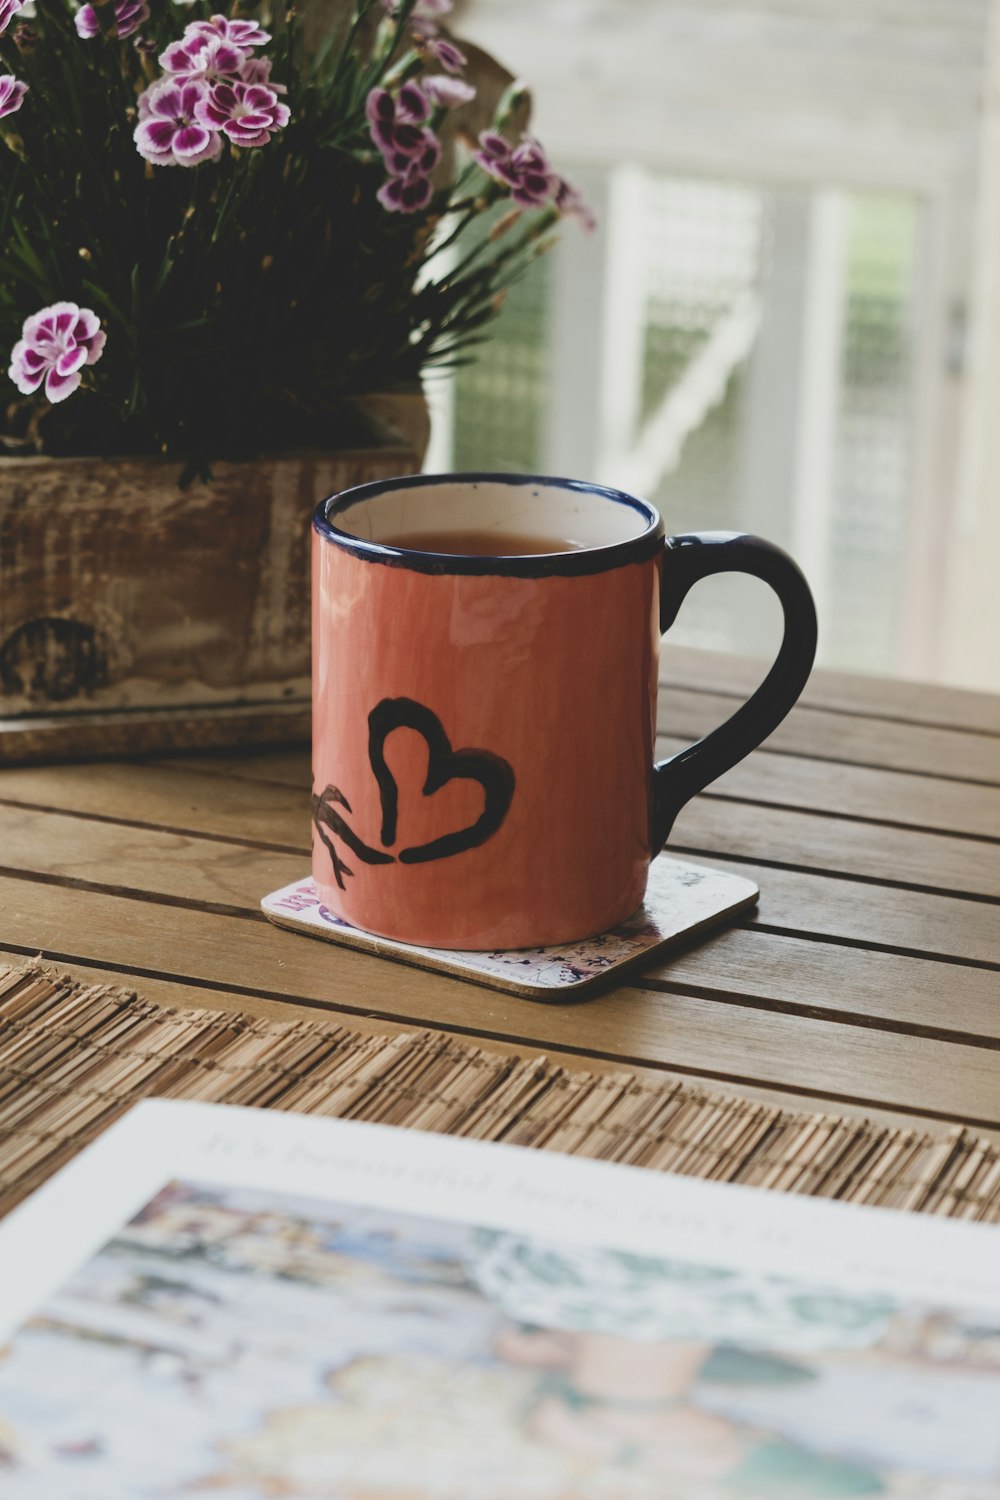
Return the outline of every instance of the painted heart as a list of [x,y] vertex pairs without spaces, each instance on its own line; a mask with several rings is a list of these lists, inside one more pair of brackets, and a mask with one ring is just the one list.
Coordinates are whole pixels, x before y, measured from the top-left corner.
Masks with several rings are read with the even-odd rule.
[[346,796],[332,784],[327,786],[321,795],[313,794],[313,821],[319,838],[329,854],[336,882],[340,889],[345,889],[344,876],[352,876],[354,872],[340,856],[331,835],[335,835],[362,861],[369,864],[394,863],[394,857],[382,851],[370,848],[356,835],[338,811],[335,804],[340,804],[349,814],[352,810]]
[[430,709],[410,698],[383,699],[369,714],[369,757],[379,788],[382,814],[381,843],[388,848],[396,843],[398,816],[398,787],[385,759],[385,741],[395,730],[406,726],[420,734],[428,746],[428,769],[422,792],[429,797],[453,780],[472,780],[482,786],[485,799],[483,812],[473,824],[445,834],[425,844],[401,850],[398,855],[400,863],[421,863],[443,858],[480,846],[500,828],[510,807],[515,787],[514,773],[507,761],[492,752],[467,748],[454,751],[439,719]]

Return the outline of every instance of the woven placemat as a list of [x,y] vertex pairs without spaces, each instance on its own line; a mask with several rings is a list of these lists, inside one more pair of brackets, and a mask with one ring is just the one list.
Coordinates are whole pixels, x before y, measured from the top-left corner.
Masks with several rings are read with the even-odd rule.
[[0,1214],[10,1209],[140,1098],[156,1096],[250,1105],[386,1123],[578,1154],[706,1178],[983,1221],[1000,1221],[1000,1147],[961,1128],[933,1134],[841,1116],[789,1110],[668,1080],[653,1083],[629,1073],[571,1072],[542,1057],[519,1058],[426,1031],[369,1036],[329,1023],[265,1020],[219,1011],[175,1009],[152,1004],[123,989],[85,985],[36,963],[0,974]]

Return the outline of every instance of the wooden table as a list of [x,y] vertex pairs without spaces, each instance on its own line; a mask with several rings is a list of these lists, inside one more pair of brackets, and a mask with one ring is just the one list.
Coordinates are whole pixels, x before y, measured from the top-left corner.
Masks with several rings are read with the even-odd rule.
[[[1000,1122],[1000,698],[817,671],[802,702],[767,745],[691,804],[678,819],[671,848],[756,878],[762,890],[759,912],[583,1006],[540,1005],[277,930],[258,913],[260,895],[308,873],[309,753],[301,748],[0,770],[0,963],[40,953],[82,978],[127,984],[154,1000],[275,1015],[324,1010],[362,1031],[418,1026],[491,1040],[502,1049],[546,1051],[570,1067],[627,1067],[706,1080],[736,1092],[820,1109],[966,1123],[992,1132]],[[660,707],[661,752],[679,747],[724,718],[762,675],[762,664],[667,647]]]

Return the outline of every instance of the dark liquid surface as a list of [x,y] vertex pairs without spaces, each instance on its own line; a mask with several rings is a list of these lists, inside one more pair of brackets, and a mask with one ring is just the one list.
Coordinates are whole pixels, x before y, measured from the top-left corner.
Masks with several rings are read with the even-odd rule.
[[382,544],[408,550],[457,555],[492,556],[513,556],[547,554],[580,550],[580,544],[564,538],[499,532],[492,530],[451,530],[434,532],[408,533],[380,539]]

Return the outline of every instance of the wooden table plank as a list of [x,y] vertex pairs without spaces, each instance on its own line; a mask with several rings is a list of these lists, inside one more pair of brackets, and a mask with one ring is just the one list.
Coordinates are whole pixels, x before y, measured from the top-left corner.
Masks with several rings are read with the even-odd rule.
[[[49,952],[95,978],[119,975],[152,997],[293,1015],[327,1010],[355,1028],[424,1025],[517,1049],[544,1048],[577,1067],[635,1066],[809,1103],[1000,1126],[1000,699],[817,673],[800,705],[766,746],[681,813],[671,848],[757,878],[763,891],[759,912],[585,1006],[542,1006],[272,929],[255,910],[260,894],[307,873],[309,753],[305,748],[0,772],[0,954]],[[661,718],[672,750],[726,718],[761,673],[762,665],[668,650],[663,665],[675,685],[662,695]]]
[[755,879],[762,891],[758,910],[743,920],[787,935],[812,937],[877,949],[897,949],[913,956],[953,959],[1000,969],[1000,934],[996,906],[982,902],[879,885],[876,894],[864,883],[791,869],[729,861],[712,854],[711,866]]
[[801,811],[758,806],[754,804],[699,797],[680,811],[666,850],[708,857],[745,858],[763,866],[773,862],[787,867],[850,876],[878,884],[1000,900],[1000,850],[997,846],[936,833],[883,827]]
[[[0,867],[7,873],[34,873],[67,882],[95,883],[109,890],[130,890],[211,907],[220,905],[255,910],[261,895],[303,877],[308,869],[307,853],[279,854],[222,840],[148,829],[0,804]],[[985,903],[882,887],[875,902],[868,887],[858,882],[792,870],[734,862],[712,857],[713,866],[756,879],[762,891],[758,912],[745,921],[780,934],[901,950],[911,956],[945,957],[1000,969],[1000,938],[996,908]]]
[[[285,1022],[303,1020],[375,1036],[398,1035],[399,1025],[363,1015],[340,1016],[330,1013],[320,1014],[312,1007],[296,1004],[294,1000],[273,1001],[224,989],[209,989],[171,979],[144,976],[131,983],[128,975],[92,964],[61,962],[51,968],[86,985],[101,985],[135,991],[144,999],[166,1007],[215,1010]],[[550,1056],[569,1073],[620,1074],[622,1065],[609,1059],[580,1056],[571,1052],[538,1049],[537,1045],[490,1039],[489,1048],[505,1055],[541,1058]],[[795,1093],[758,1085],[728,1083],[723,1092],[772,1106],[798,1110],[824,1107]],[[838,1099],[836,1112],[907,1130],[922,1123],[911,1115]],[[644,1082],[663,1084],[673,1079],[691,1084],[691,1076],[633,1063],[626,1070]],[[0,956],[0,977],[22,961]],[[1000,1130],[980,1127],[988,1139],[1000,1142]],[[432,1024],[422,1022],[420,1029],[437,1030]],[[441,1028],[443,1034],[450,1034],[448,1028]]]
[[[714,784],[708,793],[909,826],[1000,839],[1000,789],[938,778],[772,753],[762,748]],[[300,788],[311,784],[311,754],[306,748],[277,751],[257,750],[182,758],[158,758],[156,764],[162,768],[241,780],[257,780]],[[663,758],[684,748],[688,741],[681,737],[658,737],[657,754]]]
[[[994,736],[933,726],[926,727],[817,709],[796,708],[766,742],[768,749],[825,760],[910,772],[996,786],[1000,783],[1000,739]],[[657,733],[693,741],[724,721],[738,705],[731,697],[680,689],[667,689],[659,694]]]
[[133,827],[188,832],[199,838],[220,837],[259,849],[271,847],[279,851],[309,854],[309,787],[290,787],[268,781],[235,784],[227,777],[161,769],[153,759],[147,764],[104,761],[59,768],[21,767],[0,771],[0,803],[108,819]]
[[[960,1040],[978,1038],[1000,1042],[1000,1007],[995,1003],[1000,984],[997,973],[984,968],[942,964],[772,934],[759,926],[712,935],[688,952],[655,962],[642,979],[720,998],[842,1018],[873,1019]],[[261,853],[223,842],[193,840],[185,835],[144,830],[138,843],[134,831],[98,821],[90,823],[81,839],[81,819],[0,807],[0,838],[4,870],[19,870],[71,891],[75,885],[110,895],[143,892],[150,897],[226,914],[257,915],[262,894],[306,875],[308,865],[294,856]],[[336,960],[310,947],[312,962],[330,967]]]
[[[800,701],[803,706],[827,708],[857,716],[868,716],[918,724],[931,724],[1000,735],[1000,695],[824,668],[815,669]],[[745,698],[758,685],[772,664],[766,657],[744,657],[676,645],[666,641],[661,652],[661,681],[670,685],[725,694]]]
[[[903,773],[770,752],[761,748],[712,784],[707,795],[801,809],[882,824],[937,831],[1000,841],[1000,789],[911,773]],[[685,748],[687,741],[674,737],[657,738],[657,755],[665,758]]]
[[342,1014],[363,1014],[412,1025],[424,1022],[465,1034],[651,1066],[736,1084],[768,1084],[809,1097],[844,1100],[995,1128],[1000,1124],[1000,1069],[993,1049],[897,1033],[890,1036],[872,1027],[737,1006],[699,996],[623,986],[580,1007],[540,1005],[466,983],[344,949],[327,947],[257,921],[79,890],[72,895],[72,922],[67,920],[67,893],[54,886],[0,877],[0,909],[4,914],[3,951],[99,965],[129,975],[187,979],[202,987],[308,1003]]
[[[769,809],[702,796],[682,811],[669,844],[674,848],[721,854],[872,879],[888,874],[889,882],[927,889],[1000,899],[1000,850],[974,841],[936,833],[886,828],[794,810]],[[64,771],[55,783],[52,769],[18,768],[5,772],[0,783],[0,802],[33,807],[58,806],[70,811],[148,827],[240,840],[255,848],[305,854],[310,844],[307,790],[267,781],[246,782],[197,772],[103,761],[75,767],[68,798]]]

